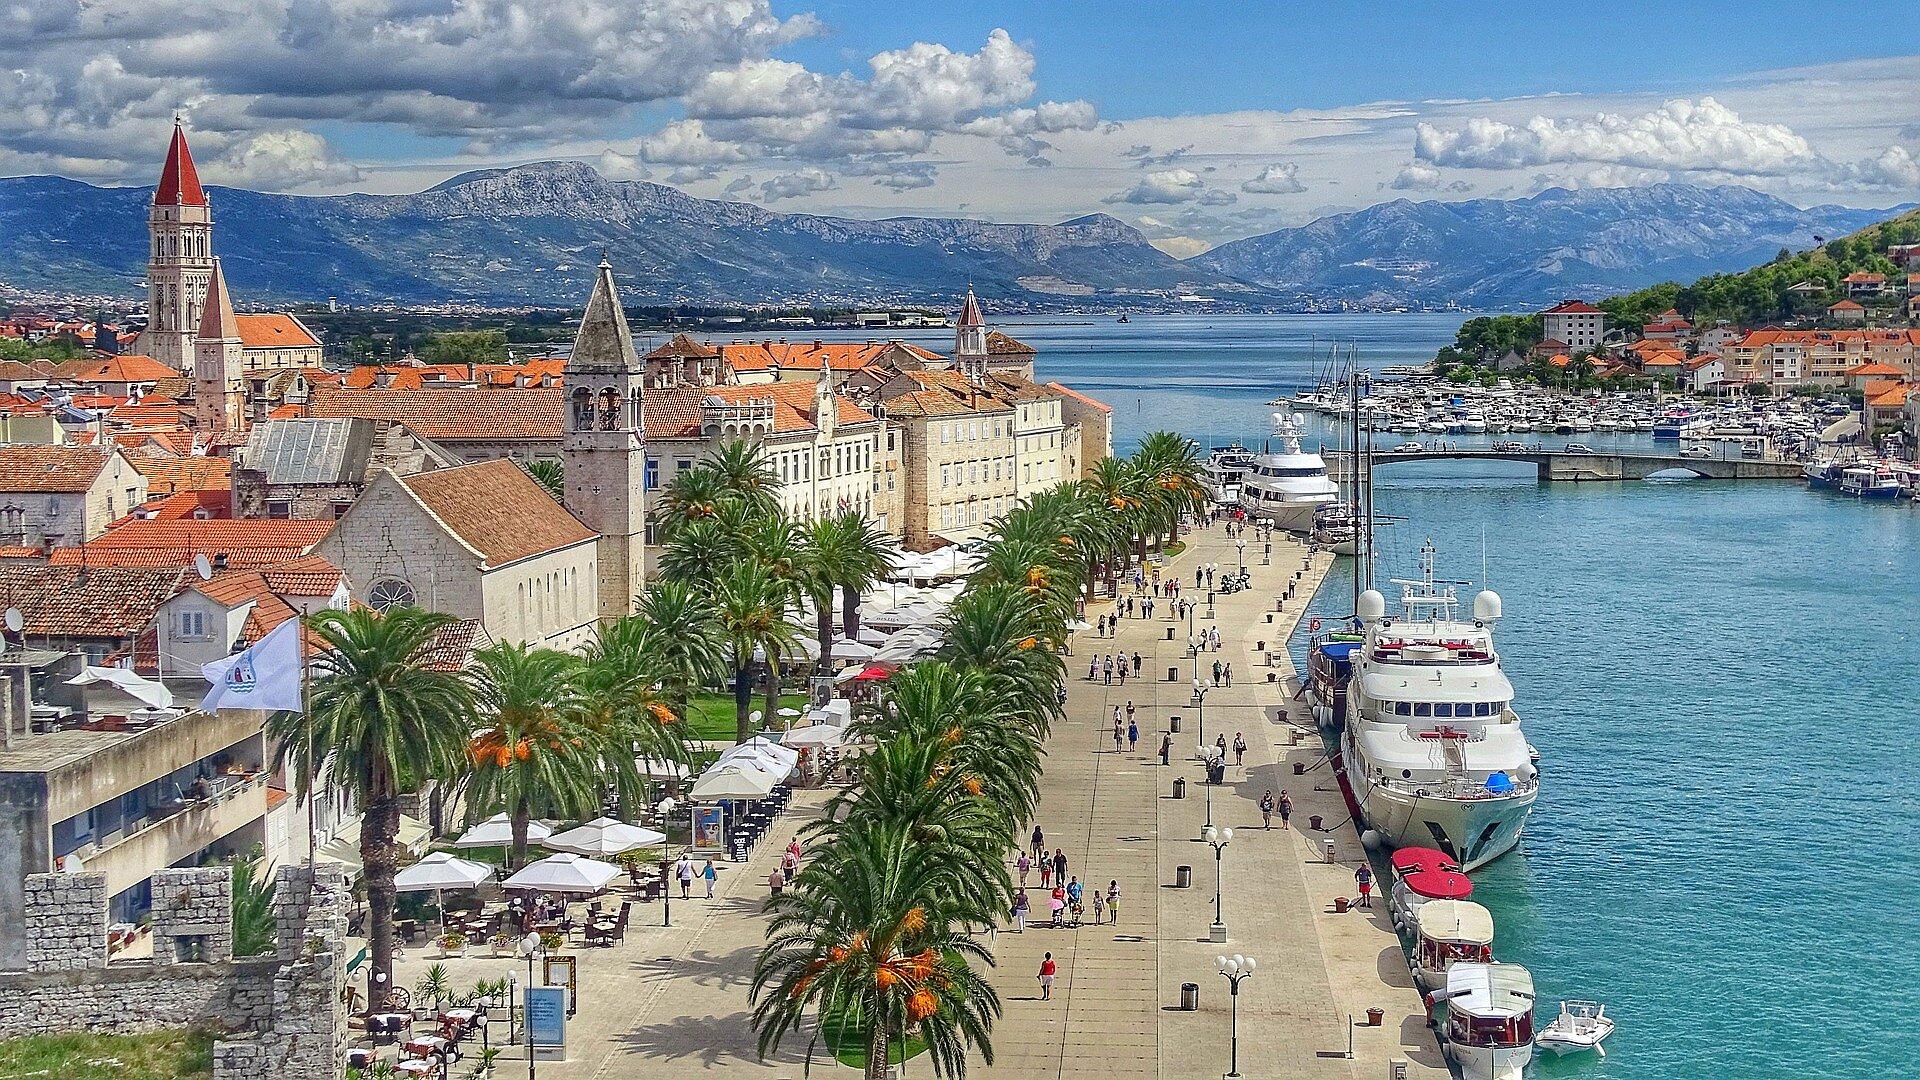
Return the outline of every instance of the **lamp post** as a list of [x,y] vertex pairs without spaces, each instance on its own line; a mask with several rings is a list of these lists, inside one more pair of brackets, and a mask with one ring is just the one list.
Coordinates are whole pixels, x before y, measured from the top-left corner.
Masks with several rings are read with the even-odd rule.
[[1231,828],[1217,829],[1210,825],[1203,832],[1203,838],[1213,849],[1216,861],[1216,890],[1215,919],[1210,928],[1209,940],[1215,942],[1223,942],[1227,940],[1227,928],[1223,921],[1222,900],[1222,856],[1232,837]]
[[1197,747],[1199,756],[1204,760],[1208,749],[1208,745],[1204,737],[1205,733],[1204,722],[1204,698],[1210,688],[1203,685],[1197,674],[1197,651],[1196,653],[1196,672],[1193,682],[1193,690],[1192,703],[1198,711],[1198,738]]
[[1252,957],[1236,954],[1230,957],[1220,955],[1216,958],[1220,975],[1229,981],[1231,1007],[1230,1020],[1230,1043],[1231,1049],[1230,1070],[1225,1076],[1230,1079],[1240,1077],[1237,1067],[1237,1000],[1242,982],[1252,976],[1257,966],[1256,960]]
[[1246,568],[1245,555],[1247,544],[1246,537],[1243,535],[1236,538],[1236,546],[1238,550],[1240,563],[1239,568],[1241,575],[1245,574]]
[[[661,869],[663,912],[663,927],[670,927],[671,896],[672,886],[672,863],[663,862]],[[662,820],[670,828],[670,817],[675,807],[674,798],[666,797],[658,805]],[[691,844],[692,837],[691,809],[689,839]]]
[[[538,933],[529,932],[517,944],[516,953],[527,961],[528,976],[522,994],[529,998],[534,984],[534,961],[543,949]],[[536,1077],[536,1056],[531,1025],[530,1009],[522,1005],[523,1022],[522,1026],[527,1050],[528,1078],[532,1080]]]
[[1205,784],[1206,818],[1202,832],[1203,837],[1213,830],[1213,824],[1211,818],[1211,796],[1214,785],[1212,781],[1213,771],[1223,760],[1224,756],[1219,747],[1211,745],[1203,745],[1202,750],[1203,762],[1207,771]]

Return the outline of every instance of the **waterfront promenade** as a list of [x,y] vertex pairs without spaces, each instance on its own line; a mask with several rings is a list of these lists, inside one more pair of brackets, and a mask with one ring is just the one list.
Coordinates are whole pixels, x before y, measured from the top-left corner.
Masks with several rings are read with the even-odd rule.
[[[1300,730],[1280,720],[1296,684],[1284,645],[1332,561],[1324,552],[1309,559],[1297,539],[1276,538],[1270,565],[1261,566],[1261,544],[1248,542],[1252,589],[1217,599],[1211,620],[1203,591],[1193,590],[1193,567],[1212,562],[1228,573],[1239,567],[1239,551],[1218,525],[1187,535],[1187,548],[1167,566],[1199,600],[1194,627],[1219,626],[1223,649],[1194,660],[1187,655],[1188,623],[1167,618],[1164,600],[1153,619],[1122,619],[1115,639],[1078,633],[1069,660],[1067,715],[1050,740],[1039,824],[1088,888],[1119,880],[1123,899],[1119,924],[998,934],[994,980],[1007,1008],[994,1037],[994,1078],[1198,1077],[1228,1072],[1230,999],[1214,958],[1239,953],[1258,958],[1258,973],[1243,984],[1239,1012],[1239,1071],[1247,1077],[1378,1077],[1393,1057],[1409,1058],[1409,1076],[1446,1074],[1384,908],[1333,914],[1333,899],[1356,893],[1352,874],[1363,852],[1326,767],[1310,721]],[[1199,838],[1209,810],[1199,759],[1201,712],[1192,702],[1195,670],[1205,679],[1204,739],[1243,734],[1249,747],[1245,767],[1231,767],[1212,799],[1212,822],[1235,831],[1221,863],[1226,944],[1207,941],[1215,900],[1213,851]],[[1141,679],[1110,685],[1085,679],[1089,654],[1138,650],[1143,658]],[[1260,830],[1260,793],[1285,788],[1296,803],[1291,829]],[[1112,709],[1132,700],[1142,733],[1137,751],[1113,751]],[[1052,1001],[1039,1001],[1035,973],[1048,950],[1060,966]],[[1169,768],[1157,763],[1161,735],[1174,715],[1182,721]],[[1233,663],[1232,687],[1211,688],[1215,659]],[[1182,982],[1200,987],[1200,1009],[1178,1011]],[[1192,887],[1172,888],[1181,865],[1192,866]],[[1382,1027],[1363,1027],[1368,1008],[1384,1010]],[[1170,797],[1175,777],[1187,780],[1187,798]],[[1310,816],[1321,815],[1328,832],[1307,831]],[[1291,600],[1274,607],[1299,570]],[[1314,771],[1293,777],[1294,760]]]
[[[1207,941],[1215,894],[1212,850],[1198,839],[1208,811],[1197,755],[1201,715],[1192,703],[1193,660],[1187,654],[1188,623],[1164,618],[1122,620],[1116,638],[1075,635],[1065,717],[1049,740],[1040,824],[1088,888],[1118,879],[1123,899],[1118,925],[996,933],[994,981],[1006,1008],[993,1033],[994,1064],[974,1060],[974,1075],[993,1078],[1200,1077],[1227,1073],[1230,1052],[1228,992],[1213,959],[1220,953],[1254,955],[1260,968],[1241,990],[1239,1066],[1246,1077],[1382,1077],[1391,1057],[1408,1057],[1411,1077],[1445,1073],[1384,908],[1334,914],[1334,897],[1352,897],[1360,845],[1325,766],[1293,777],[1292,761],[1311,767],[1322,758],[1317,735],[1277,720],[1288,704],[1301,716],[1284,644],[1331,563],[1288,538],[1275,539],[1270,566],[1260,566],[1260,544],[1247,544],[1253,589],[1218,599],[1209,620],[1204,592],[1191,589],[1194,565],[1238,566],[1238,552],[1218,525],[1187,535],[1187,548],[1167,566],[1199,600],[1193,626],[1221,628],[1222,650],[1198,658],[1205,680],[1205,739],[1242,732],[1249,747],[1245,768],[1231,767],[1212,799],[1212,821],[1235,831],[1223,861],[1225,944]],[[673,926],[661,928],[659,904],[637,906],[626,940],[611,949],[577,949],[581,1006],[568,1027],[568,1059],[538,1063],[542,1078],[565,1080],[681,1075],[801,1078],[805,1042],[791,1042],[763,1063],[756,1054],[746,993],[767,923],[761,909],[781,834],[743,865],[722,863],[717,898],[672,902]],[[1143,678],[1109,686],[1084,679],[1090,653],[1139,650]],[[523,960],[472,957],[447,961],[457,986],[527,970]],[[1261,831],[1257,800],[1267,788],[1288,791],[1296,803],[1291,830]],[[1134,701],[1142,738],[1136,752],[1113,752],[1111,708]],[[1053,1000],[1039,1001],[1036,971],[1046,950],[1060,964]],[[1175,714],[1182,718],[1170,768],[1157,764],[1160,735]],[[411,985],[434,959],[416,948],[396,972],[400,985]],[[800,793],[786,828],[797,829],[825,799],[818,791]],[[1211,689],[1211,664],[1232,662],[1233,686]],[[1199,984],[1199,1010],[1177,1011],[1183,982]],[[815,1075],[852,1075],[821,1055],[812,1063]],[[1192,867],[1191,888],[1171,888],[1180,865]],[[1297,570],[1304,573],[1280,611],[1273,606]],[[1367,1008],[1384,1010],[1383,1026],[1363,1027]],[[1187,779],[1187,798],[1170,798],[1175,777]],[[1328,832],[1308,831],[1310,816],[1321,815]],[[508,1059],[506,1076],[525,1065]]]

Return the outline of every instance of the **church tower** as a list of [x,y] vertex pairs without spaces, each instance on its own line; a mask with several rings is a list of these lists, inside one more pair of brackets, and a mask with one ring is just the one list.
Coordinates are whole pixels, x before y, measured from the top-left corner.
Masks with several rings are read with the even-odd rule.
[[987,370],[988,358],[985,323],[974,291],[970,284],[957,322],[953,364],[956,370],[976,383],[983,381]]
[[563,378],[567,400],[566,425],[562,445],[566,507],[601,536],[598,547],[598,594],[602,618],[611,619],[630,614],[643,587],[646,507],[646,466],[642,404],[645,368],[634,347],[609,264],[603,257]]
[[172,139],[149,213],[150,257],[147,271],[149,320],[138,349],[177,370],[187,371],[196,364],[196,324],[203,311],[207,289],[214,270],[211,242],[212,218],[180,121],[176,119]]
[[194,382],[196,429],[205,442],[233,441],[243,434],[245,425],[244,347],[221,266],[216,258],[212,266],[191,354]]

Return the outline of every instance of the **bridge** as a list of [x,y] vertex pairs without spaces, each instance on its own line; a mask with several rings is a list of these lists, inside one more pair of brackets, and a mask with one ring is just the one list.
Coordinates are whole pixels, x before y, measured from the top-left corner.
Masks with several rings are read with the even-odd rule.
[[[1596,452],[1582,453],[1542,448],[1501,450],[1478,448],[1446,449],[1423,449],[1416,451],[1373,451],[1374,467],[1398,462],[1432,460],[1484,460],[1528,462],[1535,465],[1541,482],[1581,482],[1641,480],[1658,473],[1681,469],[1703,478],[1722,480],[1802,480],[1803,468],[1799,462],[1775,458],[1684,457],[1677,454]],[[1345,476],[1350,451],[1323,450],[1333,472]]]

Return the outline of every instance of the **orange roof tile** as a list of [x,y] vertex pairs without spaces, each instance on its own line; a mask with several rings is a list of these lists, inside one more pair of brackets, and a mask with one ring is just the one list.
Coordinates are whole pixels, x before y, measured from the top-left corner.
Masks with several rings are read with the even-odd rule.
[[1112,406],[1099,401],[1072,389],[1060,383],[1047,383],[1048,387],[1083,404],[1105,413],[1112,413]]
[[1556,305],[1546,310],[1543,314],[1600,314],[1600,309],[1581,301],[1569,300]]
[[231,485],[231,463],[229,459],[212,457],[160,457],[136,455],[129,459],[134,468],[148,479],[149,495],[161,495],[189,491],[227,491]]
[[79,493],[89,489],[106,466],[113,451],[95,448],[59,445],[11,444],[0,446],[0,493]]
[[920,347],[896,341],[855,343],[827,343],[817,342],[797,343],[763,341],[759,342],[733,342],[719,346],[720,356],[736,371],[760,371],[778,367],[797,370],[820,370],[823,366],[835,371],[855,371],[878,362],[891,349],[902,349],[924,361],[941,361],[940,355]]
[[85,361],[81,366],[63,372],[63,377],[77,382],[150,382],[179,375],[179,371],[148,356],[136,354],[125,354],[102,359]]
[[399,422],[432,441],[482,440],[517,441],[550,441],[559,439],[564,425],[564,392],[556,387],[483,389],[431,386],[405,391],[316,387],[307,414],[317,418],[358,416]]
[[192,567],[195,554],[226,555],[231,569],[258,568],[282,563],[305,555],[330,531],[335,522],[274,519],[230,519],[222,520],[129,520],[109,530],[80,548],[55,549],[50,560],[55,565],[79,565],[83,557],[89,565]]
[[399,481],[440,521],[462,541],[480,553],[488,565],[496,567],[593,539],[598,535],[573,516],[519,465],[509,460],[493,460],[407,476]]
[[1846,377],[1872,376],[1893,377],[1897,378],[1906,376],[1907,372],[1900,367],[1877,361],[1871,361],[1855,366],[1844,373]]
[[235,314],[243,347],[251,349],[317,347],[321,344],[294,316],[278,313],[263,314]]
[[343,576],[343,572],[323,556],[308,555],[263,569],[261,573],[273,591],[279,595],[324,598],[333,595]]

